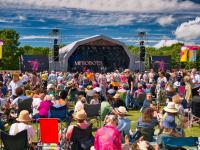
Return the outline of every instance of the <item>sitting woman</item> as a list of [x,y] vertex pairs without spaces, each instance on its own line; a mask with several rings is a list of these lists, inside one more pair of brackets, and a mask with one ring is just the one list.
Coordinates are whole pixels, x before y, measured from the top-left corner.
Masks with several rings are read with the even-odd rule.
[[[77,122],[76,125],[70,125],[67,130],[66,135],[66,137],[67,141],[78,142],[72,144],[72,149],[75,150],[81,150],[87,148],[85,149],[90,149],[90,148],[93,144],[94,139],[93,141],[92,130],[92,125],[87,122],[86,120],[87,116],[86,112],[82,109],[81,110],[75,113],[74,117]],[[78,128],[78,131],[74,129],[77,128]],[[74,135],[75,134],[77,135]]]
[[117,128],[120,132],[122,136],[123,140],[124,143],[125,140],[124,139],[126,135],[129,135],[129,132],[131,127],[131,123],[130,119],[126,118],[125,116],[127,112],[125,107],[121,106],[119,108],[115,109],[118,116],[118,124]]
[[[159,149],[163,147],[162,142],[162,137],[181,137],[181,133],[180,135],[176,130],[176,128],[175,117],[171,115],[169,115],[164,119],[163,124],[163,129],[162,133],[158,136],[157,141],[156,150],[161,150]],[[168,147],[169,149],[171,148],[169,147]]]
[[86,98],[82,95],[78,95],[78,98],[74,108],[74,112],[76,112],[82,109],[84,109],[84,105],[86,102]]
[[150,108],[146,108],[143,113],[141,119],[140,117],[137,123],[137,132],[140,132],[141,134],[144,138],[146,140],[150,142],[154,141],[153,140],[153,138],[155,127],[156,126],[159,124],[157,119],[154,114],[154,109],[149,107]]
[[63,90],[59,92],[59,99],[54,102],[54,106],[57,107],[63,106],[67,104],[66,100],[67,96],[67,92],[64,90]]
[[97,130],[96,134],[95,135],[95,139],[94,146],[95,150],[121,150],[121,136],[119,130],[117,130],[118,118],[116,115],[107,115],[105,119],[105,126],[104,126]]
[[100,100],[100,96],[96,91],[93,96],[93,99],[91,99],[90,104],[99,104]]
[[52,97],[48,95],[47,94],[44,98],[44,100],[42,100],[38,108],[39,114],[37,114],[34,116],[33,117],[34,119],[41,118],[48,118],[48,114],[50,109],[50,105],[51,106],[53,105],[52,101],[51,103]]
[[35,133],[32,125],[31,124],[31,118],[29,116],[29,112],[26,110],[22,110],[20,113],[18,118],[16,119],[17,123],[12,124],[10,128],[9,133],[11,135],[15,135],[20,132],[24,130],[27,130],[28,136],[28,140],[30,145],[31,144],[33,140]]

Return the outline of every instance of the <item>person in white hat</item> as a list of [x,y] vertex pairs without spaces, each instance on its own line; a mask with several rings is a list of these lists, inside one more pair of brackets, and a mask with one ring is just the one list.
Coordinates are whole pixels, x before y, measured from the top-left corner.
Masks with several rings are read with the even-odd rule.
[[22,110],[19,115],[17,119],[16,118],[17,123],[12,124],[10,128],[9,133],[11,135],[15,135],[20,132],[24,130],[27,130],[28,134],[29,143],[31,143],[32,142],[35,135],[35,132],[32,125],[31,124],[31,120],[32,120],[29,115],[29,112],[26,110]]
[[118,117],[118,123],[117,128],[120,132],[123,138],[123,142],[124,141],[125,135],[129,135],[129,132],[131,127],[131,123],[130,119],[126,118],[125,116],[127,113],[127,111],[125,107],[123,106],[121,106],[115,109],[115,110]]

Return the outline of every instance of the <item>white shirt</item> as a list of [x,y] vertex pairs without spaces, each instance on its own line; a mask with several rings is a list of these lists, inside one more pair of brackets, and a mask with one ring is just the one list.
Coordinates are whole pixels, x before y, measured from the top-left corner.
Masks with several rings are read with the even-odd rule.
[[84,105],[81,101],[77,101],[76,106],[75,104],[74,112],[76,112],[82,109],[84,109]]
[[195,75],[191,75],[192,83],[195,84],[196,83],[200,83],[200,75],[198,74],[193,74]]
[[12,95],[16,95],[15,90],[17,89],[15,88],[22,87],[23,86],[22,82],[20,80],[16,82],[15,82],[12,80],[9,85],[8,88],[8,90],[11,90]]
[[22,82],[28,82],[29,78],[25,73],[22,77]]
[[159,77],[157,81],[157,83],[165,82],[166,83],[167,82],[167,78],[165,77],[161,78]]
[[37,114],[38,112],[38,108],[40,104],[41,100],[40,98],[33,98],[32,107],[33,105],[33,115]]
[[9,135],[15,135],[20,132],[27,129],[28,135],[29,138],[33,139],[35,134],[34,130],[32,126],[33,125],[28,125],[24,123],[16,123],[12,124],[9,131]]

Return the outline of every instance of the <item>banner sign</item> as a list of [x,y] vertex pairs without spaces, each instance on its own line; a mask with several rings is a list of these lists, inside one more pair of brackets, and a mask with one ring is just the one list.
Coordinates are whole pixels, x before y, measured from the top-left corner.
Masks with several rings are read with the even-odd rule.
[[157,71],[164,71],[172,69],[171,68],[171,57],[169,56],[152,56],[152,63],[151,61],[154,70]]

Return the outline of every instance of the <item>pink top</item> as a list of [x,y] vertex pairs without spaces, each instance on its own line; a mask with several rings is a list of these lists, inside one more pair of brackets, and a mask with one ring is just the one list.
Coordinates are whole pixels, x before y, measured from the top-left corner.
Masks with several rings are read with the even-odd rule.
[[46,101],[42,101],[39,106],[38,108],[39,112],[39,115],[42,117],[46,117],[47,119],[48,115],[48,112],[50,108],[51,104],[52,105],[54,104],[52,102],[47,100],[48,101],[44,100]]
[[103,128],[98,129],[95,135],[95,140],[94,144],[95,150],[122,150],[121,145],[121,135],[119,131],[115,128],[111,126],[105,125],[107,126],[101,127]]

